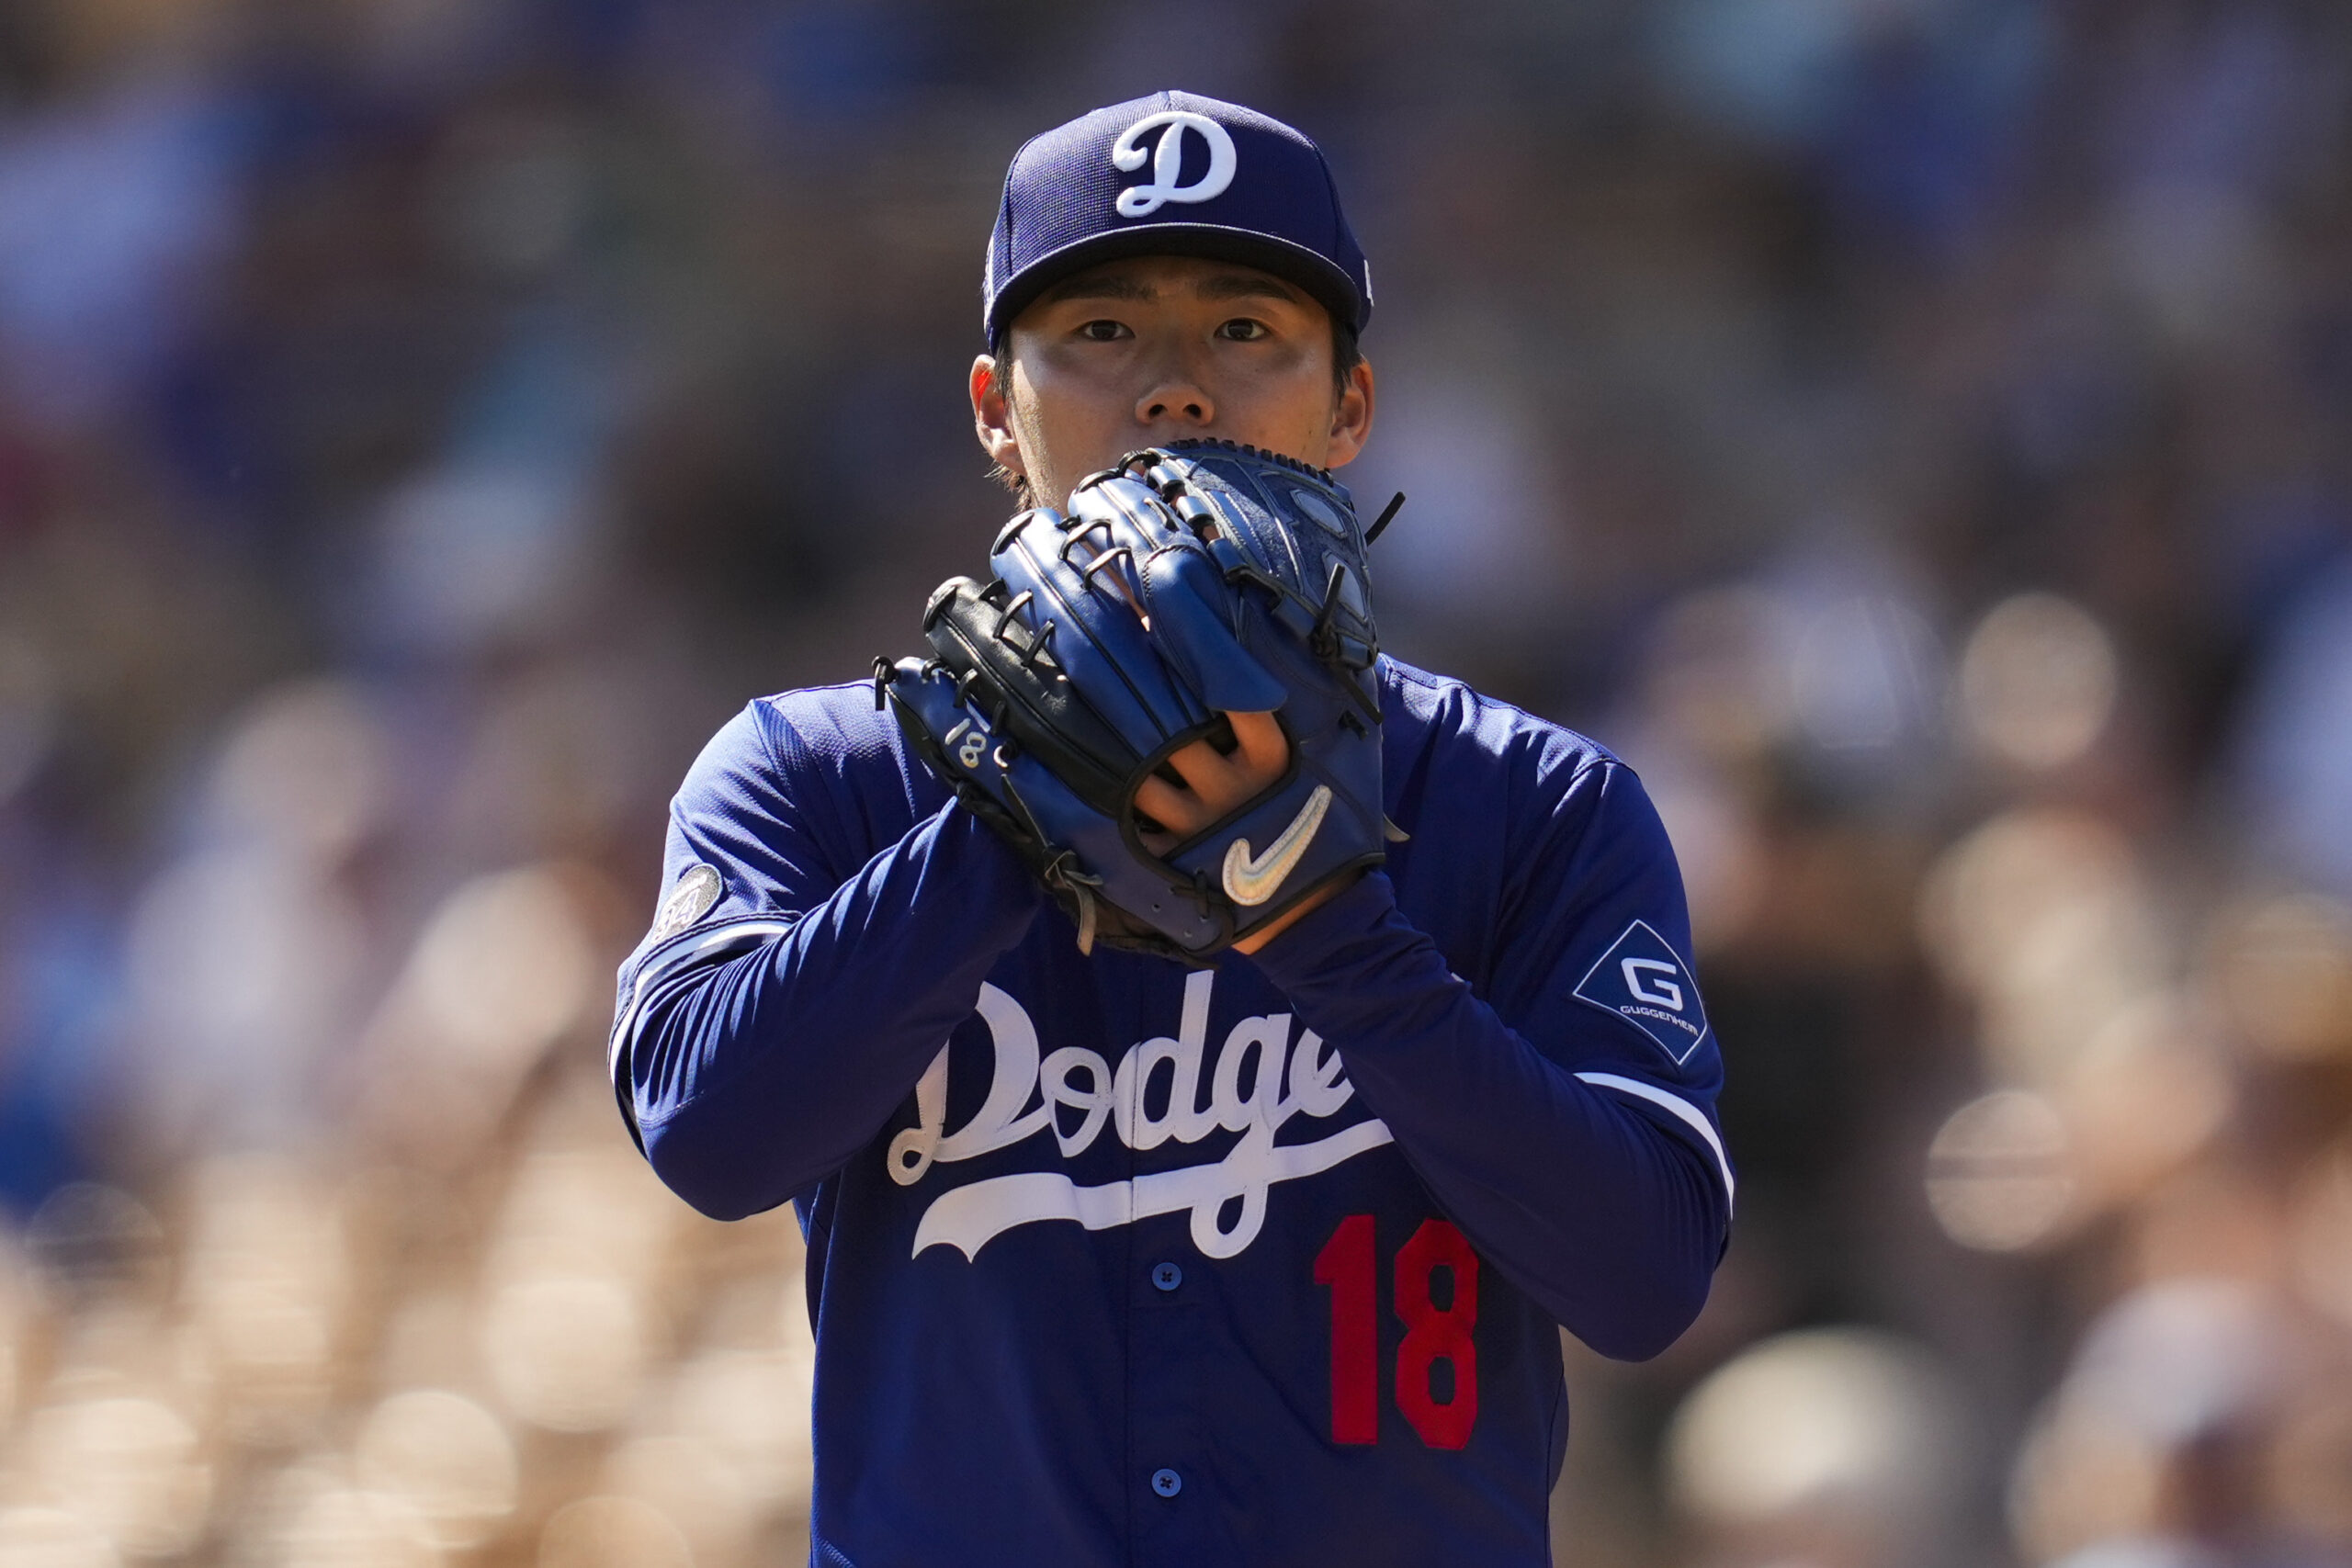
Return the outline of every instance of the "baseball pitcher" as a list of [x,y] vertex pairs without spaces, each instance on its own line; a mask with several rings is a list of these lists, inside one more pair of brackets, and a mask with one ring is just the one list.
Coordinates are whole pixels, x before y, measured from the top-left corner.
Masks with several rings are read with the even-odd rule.
[[1372,281],[1322,152],[1299,131],[1245,107],[1170,91],[1097,111],[1030,141],[1013,157],[983,273],[987,349],[968,378],[979,441],[1017,491],[1019,509],[861,680],[757,699],[711,739],[673,804],[659,916],[622,971],[610,1063],[622,1111],[659,1177],[701,1212],[732,1218],[793,1201],[805,1231],[817,1352],[812,1562],[826,1568],[1540,1564],[1568,1424],[1555,1325],[1611,1357],[1653,1356],[1691,1323],[1725,1241],[1735,1185],[1713,1111],[1722,1066],[1691,965],[1685,899],[1669,844],[1635,774],[1597,744],[1383,653],[1376,628],[1380,529],[1337,477],[1373,433]]

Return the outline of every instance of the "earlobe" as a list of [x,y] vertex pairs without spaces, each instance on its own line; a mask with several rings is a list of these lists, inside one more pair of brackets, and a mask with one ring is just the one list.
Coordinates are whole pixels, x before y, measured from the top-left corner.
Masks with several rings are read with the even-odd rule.
[[1325,462],[1327,467],[1337,468],[1351,461],[1360,453],[1371,432],[1376,401],[1374,381],[1369,362],[1360,360],[1351,372],[1347,388],[1340,394],[1334,409],[1329,445]]
[[990,459],[1011,473],[1025,477],[1027,470],[1012,427],[1011,409],[999,376],[1000,363],[989,355],[977,355],[969,374],[968,389],[975,418],[976,434]]

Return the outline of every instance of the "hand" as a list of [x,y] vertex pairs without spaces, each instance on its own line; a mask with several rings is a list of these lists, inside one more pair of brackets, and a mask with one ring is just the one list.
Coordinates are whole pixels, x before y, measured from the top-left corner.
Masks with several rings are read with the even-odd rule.
[[[1289,767],[1290,749],[1283,732],[1271,713],[1227,713],[1236,743],[1230,754],[1202,739],[1171,752],[1168,765],[1184,781],[1182,788],[1158,777],[1146,777],[1136,788],[1136,807],[1164,831],[1147,828],[1138,835],[1146,846],[1159,855],[1272,787]],[[1234,951],[1250,954],[1346,886],[1344,882],[1326,886],[1294,908],[1235,942]]]
[[1145,845],[1159,854],[1271,787],[1289,766],[1289,744],[1272,713],[1227,713],[1236,744],[1229,755],[1204,740],[1193,742],[1170,754],[1168,764],[1184,782],[1181,788],[1155,776],[1147,776],[1136,788],[1135,806],[1166,831],[1143,831]]

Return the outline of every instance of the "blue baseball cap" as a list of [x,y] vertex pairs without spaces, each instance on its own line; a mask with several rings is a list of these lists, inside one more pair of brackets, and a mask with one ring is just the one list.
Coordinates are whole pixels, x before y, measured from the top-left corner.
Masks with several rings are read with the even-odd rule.
[[1346,220],[1328,163],[1317,143],[1292,127],[1246,107],[1199,96],[1168,91],[1092,112],[1026,141],[1012,159],[989,247],[984,282],[984,327],[990,344],[999,343],[1010,321],[1056,281],[1106,260],[1138,254],[1181,254],[1231,260],[1261,269],[1305,288],[1338,321],[1361,333],[1374,305],[1367,263]]

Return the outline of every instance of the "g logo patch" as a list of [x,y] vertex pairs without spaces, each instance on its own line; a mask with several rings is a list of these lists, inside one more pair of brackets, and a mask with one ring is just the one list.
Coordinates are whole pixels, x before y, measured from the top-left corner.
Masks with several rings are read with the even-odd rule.
[[1709,1028],[1702,1003],[1690,972],[1679,955],[1648,923],[1636,919],[1586,975],[1574,992],[1576,998],[1640,1029],[1679,1066],[1686,1062],[1706,1036]]
[[[1131,186],[1120,193],[1115,205],[1122,218],[1146,217],[1169,202],[1191,204],[1209,201],[1228,188],[1238,167],[1237,149],[1227,130],[1211,118],[1185,110],[1163,110],[1145,117],[1125,130],[1113,144],[1112,162],[1122,172],[1138,171],[1148,159],[1152,165],[1150,182]],[[1193,185],[1180,185],[1183,144],[1188,132],[1198,132],[1206,143],[1210,162],[1206,173]],[[1148,152],[1140,140],[1146,133],[1164,126],[1155,150]]]

